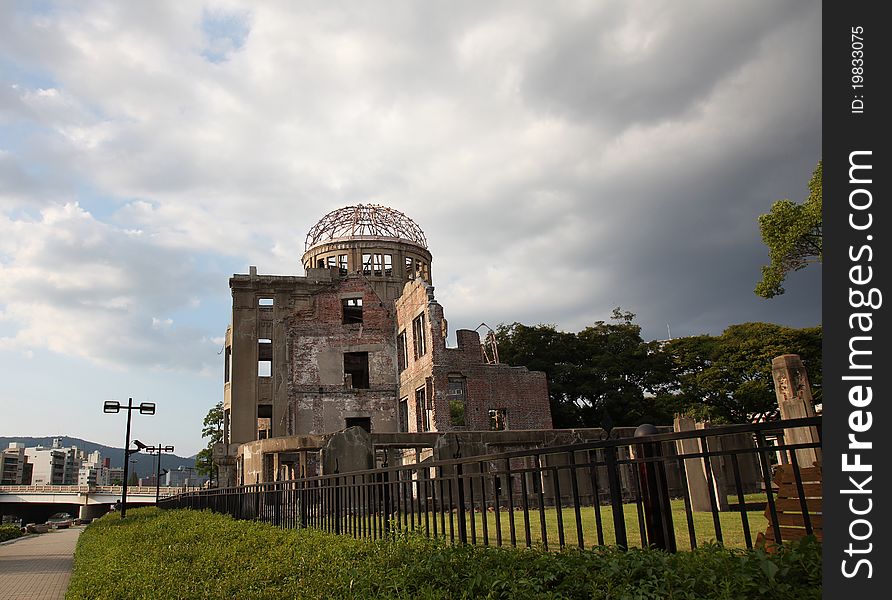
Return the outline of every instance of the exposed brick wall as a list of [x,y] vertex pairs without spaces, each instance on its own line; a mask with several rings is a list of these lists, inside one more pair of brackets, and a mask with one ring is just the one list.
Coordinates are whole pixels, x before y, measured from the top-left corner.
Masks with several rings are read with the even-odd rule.
[[[285,320],[290,372],[288,381],[289,431],[290,435],[326,433],[343,429],[347,417],[370,417],[373,431],[396,431],[396,380],[394,319],[392,307],[382,300],[363,276],[352,274],[311,295],[308,307],[301,311],[296,311]],[[346,389],[343,378],[343,356],[345,352],[367,352],[369,364],[369,389]],[[343,324],[342,302],[346,298],[362,298],[362,324]]]
[[[433,287],[418,281],[406,284],[403,295],[395,303],[397,326],[398,331],[405,331],[409,347],[407,367],[400,376],[400,397],[408,399],[409,431],[420,431],[422,422],[415,399],[415,390],[424,387],[432,405],[432,429],[438,431],[452,430],[448,392],[449,375],[465,376],[466,393],[465,425],[458,429],[486,430],[490,428],[489,409],[506,409],[508,429],[550,429],[552,424],[545,373],[499,364],[485,364],[478,333],[470,330],[457,330],[458,348],[446,347],[446,329],[442,306],[434,300]],[[424,311],[428,352],[415,361],[412,350],[412,324],[414,319]]]

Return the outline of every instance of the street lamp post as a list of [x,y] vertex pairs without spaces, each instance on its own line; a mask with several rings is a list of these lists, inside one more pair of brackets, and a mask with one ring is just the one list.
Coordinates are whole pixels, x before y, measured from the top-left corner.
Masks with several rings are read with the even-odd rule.
[[156,505],[160,499],[160,483],[161,461],[162,452],[167,452],[172,453],[174,450],[174,446],[164,446],[159,443],[157,446],[149,447],[146,448],[146,452],[152,454],[157,453],[156,474]]
[[103,408],[104,413],[119,413],[122,409],[127,411],[126,429],[124,451],[124,470],[122,486],[121,511],[121,518],[125,518],[126,510],[127,482],[129,474],[128,468],[130,455],[139,451],[147,446],[136,440],[137,450],[130,450],[131,415],[133,410],[138,410],[140,414],[150,415],[154,415],[155,411],[155,404],[146,402],[141,403],[137,406],[133,406],[133,399],[129,397],[127,406],[123,406],[117,401],[105,401]]

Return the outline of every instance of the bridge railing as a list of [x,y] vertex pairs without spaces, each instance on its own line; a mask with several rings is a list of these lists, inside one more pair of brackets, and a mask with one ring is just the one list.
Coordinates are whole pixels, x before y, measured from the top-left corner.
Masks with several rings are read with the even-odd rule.
[[[31,494],[96,494],[121,495],[123,486],[99,486],[77,485],[1,485],[0,493]],[[158,491],[160,496],[167,497],[186,492],[201,490],[201,487],[173,487],[161,486]],[[128,486],[128,496],[154,496],[156,492],[156,486]]]

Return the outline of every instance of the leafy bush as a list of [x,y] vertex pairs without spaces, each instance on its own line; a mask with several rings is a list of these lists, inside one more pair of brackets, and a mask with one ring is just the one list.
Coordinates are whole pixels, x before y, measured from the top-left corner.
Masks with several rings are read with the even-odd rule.
[[115,513],[92,523],[80,537],[75,557],[75,568],[68,593],[68,599],[215,598],[410,598],[439,599],[468,598],[587,598],[600,600],[693,599],[819,599],[821,594],[821,546],[810,539],[771,556],[761,551],[730,550],[714,545],[675,554],[641,549],[625,551],[609,548],[555,552],[470,546],[453,547],[415,535],[400,534],[384,541],[359,540],[312,530],[285,530],[205,512],[146,509],[131,510],[123,521]]
[[0,525],[0,542],[11,540],[22,536],[23,534],[20,527],[13,525]]

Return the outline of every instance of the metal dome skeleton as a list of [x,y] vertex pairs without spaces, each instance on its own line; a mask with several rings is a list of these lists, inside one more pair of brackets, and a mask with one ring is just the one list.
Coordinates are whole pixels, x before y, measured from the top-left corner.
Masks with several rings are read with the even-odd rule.
[[425,234],[413,220],[401,212],[385,206],[374,204],[361,204],[337,209],[327,214],[312,227],[306,236],[305,252],[317,245],[334,241],[348,239],[372,239],[389,238],[412,243],[426,249],[427,245]]

